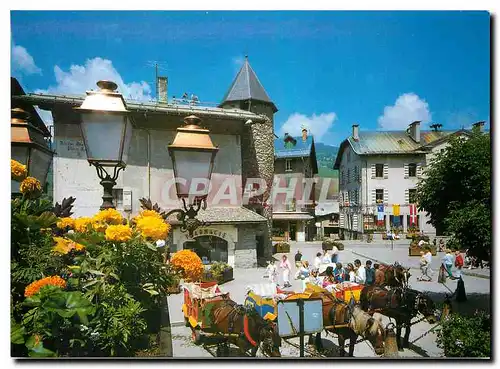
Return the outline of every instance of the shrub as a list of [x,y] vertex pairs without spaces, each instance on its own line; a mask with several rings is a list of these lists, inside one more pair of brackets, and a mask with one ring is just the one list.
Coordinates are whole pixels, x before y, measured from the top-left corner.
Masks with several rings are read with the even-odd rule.
[[451,314],[443,324],[441,329],[437,333],[437,343],[440,348],[443,348],[445,356],[450,357],[491,357],[491,320],[490,316],[483,312],[477,312],[471,317],[467,317],[456,314]]
[[182,277],[188,281],[199,281],[202,275],[204,269],[203,264],[201,260],[198,255],[194,252],[186,249],[175,253],[172,257],[170,262],[173,267]]

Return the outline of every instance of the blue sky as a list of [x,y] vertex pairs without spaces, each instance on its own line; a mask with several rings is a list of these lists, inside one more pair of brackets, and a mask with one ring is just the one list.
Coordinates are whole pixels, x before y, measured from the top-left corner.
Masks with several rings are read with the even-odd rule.
[[169,96],[195,93],[202,102],[219,102],[232,82],[246,54],[259,79],[279,110],[275,117],[276,134],[287,132],[298,134],[302,125],[307,125],[318,141],[337,146],[351,131],[352,123],[359,123],[361,130],[403,129],[414,120],[440,123],[447,129],[467,127],[478,120],[490,120],[490,18],[487,12],[151,12],[57,12],[53,11],[37,12],[13,11],[11,15],[12,38],[11,74],[18,78],[25,90],[83,94],[86,89],[93,88],[97,79],[112,78],[119,83],[121,93],[139,99],[154,98],[154,68],[148,65],[150,61],[161,61],[161,74],[169,76]]

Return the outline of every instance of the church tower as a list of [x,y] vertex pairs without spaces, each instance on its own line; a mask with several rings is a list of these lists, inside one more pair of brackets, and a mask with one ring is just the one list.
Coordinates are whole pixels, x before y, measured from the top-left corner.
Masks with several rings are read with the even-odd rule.
[[271,231],[272,227],[272,215],[271,192],[274,176],[274,115],[278,110],[266,92],[249,63],[246,55],[244,63],[224,97],[219,107],[230,109],[239,109],[249,111],[269,118],[265,122],[261,123],[246,124],[241,137],[242,171],[242,184],[246,183],[248,178],[261,178],[265,180],[267,188],[261,199],[266,204],[250,204],[246,206],[267,218],[267,227],[263,231],[263,235],[258,237],[257,244],[257,259],[268,258],[272,255]]

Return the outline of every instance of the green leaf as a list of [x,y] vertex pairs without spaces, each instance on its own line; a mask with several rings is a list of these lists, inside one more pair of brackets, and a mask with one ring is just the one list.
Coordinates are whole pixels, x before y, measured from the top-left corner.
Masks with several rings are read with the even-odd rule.
[[155,295],[159,295],[159,292],[155,291],[157,290],[146,289],[147,292],[154,296]]
[[98,280],[93,280],[83,285],[82,288],[86,288],[91,286],[97,283],[98,282],[100,281]]
[[153,251],[157,251],[157,247],[154,245],[148,242],[145,242],[145,244],[147,247]]
[[17,323],[12,323],[11,326],[11,343],[16,344],[24,344],[25,342],[24,336],[25,332],[25,330],[23,326]]

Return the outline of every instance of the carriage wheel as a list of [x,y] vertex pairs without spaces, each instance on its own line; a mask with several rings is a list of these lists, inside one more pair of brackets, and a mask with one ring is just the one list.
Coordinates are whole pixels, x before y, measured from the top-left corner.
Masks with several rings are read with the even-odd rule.
[[199,329],[192,328],[192,336],[193,342],[197,345],[198,345],[202,343],[202,338],[201,333]]

